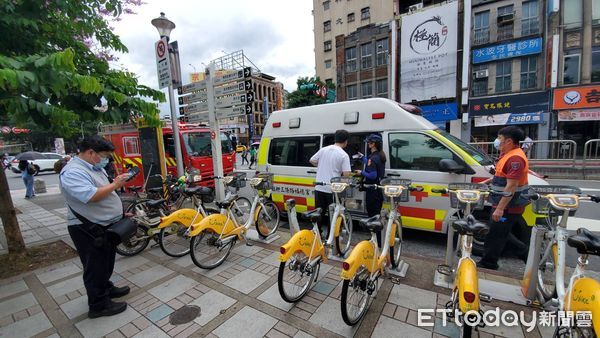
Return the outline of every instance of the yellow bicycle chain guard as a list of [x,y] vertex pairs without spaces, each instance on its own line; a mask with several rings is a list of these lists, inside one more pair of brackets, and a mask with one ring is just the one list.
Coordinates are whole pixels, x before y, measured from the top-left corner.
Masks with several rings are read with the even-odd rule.
[[173,223],[179,223],[187,227],[189,227],[195,219],[196,223],[197,223],[203,219],[203,215],[194,209],[184,209],[180,209],[167,216],[161,218],[161,221],[157,228],[161,229],[171,225]]
[[196,236],[206,229],[209,229],[218,234],[223,234],[224,236],[237,234],[239,238],[242,231],[243,227],[234,227],[236,225],[232,219],[228,219],[227,215],[219,214],[212,214],[203,219],[198,223],[194,223],[190,232],[189,236],[191,237]]

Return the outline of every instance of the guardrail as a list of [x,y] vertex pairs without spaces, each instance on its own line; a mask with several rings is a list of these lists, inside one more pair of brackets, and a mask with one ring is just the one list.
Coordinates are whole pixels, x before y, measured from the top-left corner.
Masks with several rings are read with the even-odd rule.
[[587,164],[592,161],[600,161],[600,139],[592,139],[587,141],[584,145],[583,156],[583,167],[585,168]]
[[[577,143],[572,140],[538,140],[536,141],[521,141],[521,146],[526,143],[530,146],[525,150],[531,164],[547,162],[557,162],[563,164],[569,164],[575,167]],[[475,142],[470,144],[477,147],[488,154],[488,155],[496,159],[499,155],[499,151],[495,149],[492,142]],[[600,155],[600,150],[597,144],[600,144],[600,140],[597,139],[598,143],[593,143],[595,146],[595,156]]]

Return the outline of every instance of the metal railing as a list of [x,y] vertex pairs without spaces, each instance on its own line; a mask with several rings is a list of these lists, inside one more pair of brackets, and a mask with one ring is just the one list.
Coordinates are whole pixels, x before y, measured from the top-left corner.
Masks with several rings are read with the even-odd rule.
[[[525,143],[530,145],[525,151],[531,164],[535,164],[550,161],[575,166],[577,145],[575,141],[571,140],[538,140],[536,141],[520,142],[521,146]],[[492,142],[476,142],[468,144],[476,146],[493,158],[497,158],[499,155],[499,151],[495,149]],[[600,144],[600,140],[597,140],[595,151],[596,158],[600,153],[600,151],[597,144]]]
[[590,139],[584,144],[583,157],[583,167],[585,168],[588,163],[594,161],[600,161],[600,139]]
[[508,24],[510,25],[506,25],[498,26],[497,33],[497,39],[498,41],[503,40],[510,39],[514,37],[514,25],[512,24]]

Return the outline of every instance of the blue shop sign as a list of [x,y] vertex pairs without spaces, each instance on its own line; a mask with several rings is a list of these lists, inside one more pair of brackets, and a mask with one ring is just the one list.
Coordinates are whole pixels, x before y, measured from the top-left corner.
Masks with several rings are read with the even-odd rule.
[[420,106],[422,112],[422,116],[431,122],[437,122],[453,120],[457,118],[458,107],[454,101],[450,103],[437,104]]
[[515,114],[510,114],[509,118],[508,119],[507,124],[513,125],[516,124],[537,124],[543,122],[543,117],[542,112],[537,112],[533,113]]
[[523,56],[541,53],[542,49],[542,38],[532,38],[534,39],[529,39],[501,44],[473,50],[472,63],[475,64]]

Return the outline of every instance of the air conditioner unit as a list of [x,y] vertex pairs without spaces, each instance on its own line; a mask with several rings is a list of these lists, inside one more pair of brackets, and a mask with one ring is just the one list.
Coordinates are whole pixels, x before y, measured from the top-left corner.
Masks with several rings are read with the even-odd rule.
[[508,14],[499,15],[497,19],[498,23],[506,23],[513,22],[514,20],[514,13],[506,13]]
[[423,3],[419,3],[409,6],[409,12],[412,13],[423,8]]
[[478,70],[474,72],[474,76],[476,79],[487,78],[488,78],[488,69],[484,69],[482,70]]

